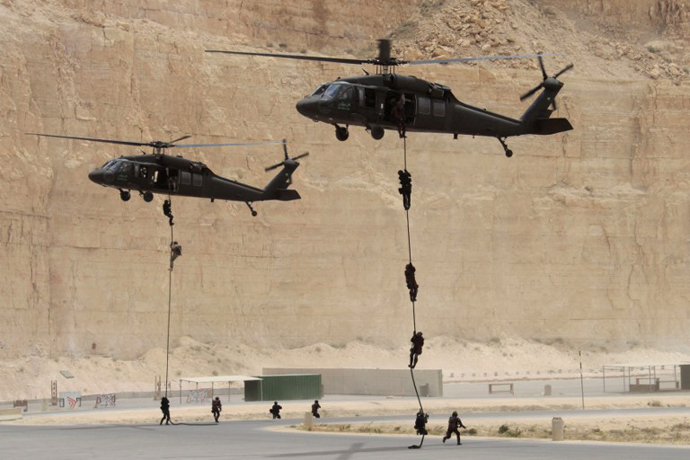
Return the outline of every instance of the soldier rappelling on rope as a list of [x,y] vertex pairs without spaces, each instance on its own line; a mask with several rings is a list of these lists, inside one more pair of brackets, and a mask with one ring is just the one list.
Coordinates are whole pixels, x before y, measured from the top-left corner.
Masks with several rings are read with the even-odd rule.
[[405,210],[409,210],[411,206],[411,191],[412,187],[411,174],[406,170],[398,170],[399,179],[401,186],[398,190],[401,195],[402,195],[404,208]]
[[416,270],[412,263],[408,263],[406,266],[405,273],[406,284],[410,294],[410,298],[411,302],[415,302],[417,299],[417,294],[419,286],[418,285],[415,278],[415,274]]
[[423,354],[422,353],[422,348],[424,344],[424,340],[423,335],[421,331],[416,331],[413,335],[411,339],[410,358],[410,363],[408,367],[414,369],[418,361],[419,355]]
[[171,201],[169,200],[165,200],[163,204],[163,214],[169,218],[169,225],[172,226],[174,225],[173,220],[174,217],[171,211]]
[[419,445],[412,445],[407,448],[413,449],[417,449],[422,447],[424,440],[424,438],[428,433],[426,426],[428,422],[429,415],[425,413],[421,407],[416,415],[414,428],[415,428],[417,435],[422,435],[422,439]]
[[170,254],[170,269],[172,272],[173,268],[174,262],[176,259],[182,255],[182,250],[181,245],[179,245],[177,241],[173,241],[170,246],[171,251]]

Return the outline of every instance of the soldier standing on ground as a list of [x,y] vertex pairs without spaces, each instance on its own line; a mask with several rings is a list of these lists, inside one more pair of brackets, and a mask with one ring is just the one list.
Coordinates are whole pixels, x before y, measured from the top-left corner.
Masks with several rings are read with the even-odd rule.
[[269,411],[273,416],[273,419],[281,419],[280,412],[282,408],[275,400],[274,404]]
[[318,401],[319,400],[315,400],[311,407],[311,411],[314,418],[320,418],[320,413],[319,415],[318,411],[321,407]]
[[172,423],[170,419],[170,413],[169,409],[170,405],[169,401],[167,397],[162,397],[161,402],[160,408],[163,414],[163,417],[158,425],[162,425],[163,421],[165,421],[167,426],[170,423]]
[[467,429],[462,423],[458,416],[457,411],[454,411],[449,419],[447,432],[443,438],[443,443],[450,438],[453,433],[455,433],[457,437],[457,445],[461,445],[461,441],[460,434],[458,429],[460,428]]
[[215,397],[215,398],[212,402],[212,413],[214,417],[216,423],[220,422],[219,421],[220,412],[222,411],[222,405],[220,400],[219,397]]

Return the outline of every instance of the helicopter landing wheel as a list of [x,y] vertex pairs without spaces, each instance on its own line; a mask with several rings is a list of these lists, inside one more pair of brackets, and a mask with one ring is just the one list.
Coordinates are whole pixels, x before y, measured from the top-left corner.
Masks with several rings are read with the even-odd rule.
[[336,126],[335,132],[336,138],[340,141],[345,141],[348,139],[349,135],[349,131],[347,127],[342,127]]
[[151,202],[153,199],[153,193],[149,191],[145,191],[147,192],[143,192],[142,196],[145,202]]
[[384,137],[385,131],[382,127],[378,126],[375,126],[371,128],[370,133],[373,139],[378,140],[382,139]]
[[125,202],[130,200],[131,196],[130,192],[128,191],[121,190],[120,193],[120,197],[122,201],[126,201]]
[[512,157],[513,153],[512,150],[509,149],[505,141],[506,138],[497,137],[498,140],[501,144],[504,149],[505,154],[508,158]]

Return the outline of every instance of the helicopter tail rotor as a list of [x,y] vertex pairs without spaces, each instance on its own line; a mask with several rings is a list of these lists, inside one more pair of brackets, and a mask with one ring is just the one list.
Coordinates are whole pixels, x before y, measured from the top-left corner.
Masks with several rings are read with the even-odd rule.
[[284,153],[285,157],[284,161],[265,168],[266,172],[273,170],[281,166],[283,166],[289,161],[295,162],[300,159],[309,155],[309,152],[305,152],[301,154],[291,158],[290,159],[287,150],[287,143],[283,140]]
[[[542,55],[543,54],[539,53],[538,60],[541,72],[542,72],[543,80],[540,84],[531,89],[520,96],[520,101],[523,101],[531,96],[541,89],[545,87],[545,84],[549,78],[557,81],[558,77],[574,68],[572,62],[551,77],[548,77],[543,61]],[[556,110],[557,108],[555,100],[552,102],[553,110]]]

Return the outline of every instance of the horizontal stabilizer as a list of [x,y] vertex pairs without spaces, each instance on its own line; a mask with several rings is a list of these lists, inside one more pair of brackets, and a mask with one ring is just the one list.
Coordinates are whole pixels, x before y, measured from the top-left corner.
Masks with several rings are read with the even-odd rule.
[[535,129],[533,134],[544,135],[548,135],[566,131],[572,130],[573,128],[569,121],[564,118],[551,118],[547,119],[539,119],[535,121]]
[[277,199],[281,201],[289,201],[301,199],[301,197],[297,191],[292,189],[280,189],[282,190],[277,190]]

